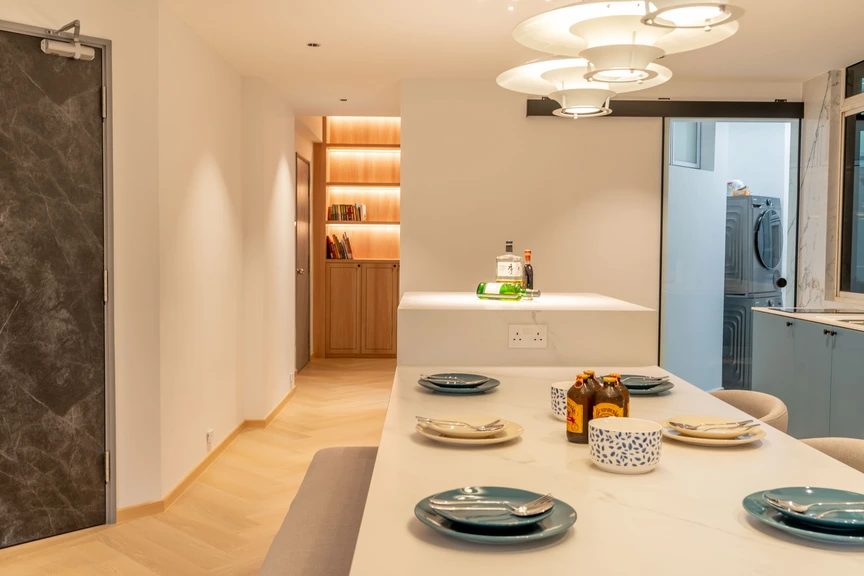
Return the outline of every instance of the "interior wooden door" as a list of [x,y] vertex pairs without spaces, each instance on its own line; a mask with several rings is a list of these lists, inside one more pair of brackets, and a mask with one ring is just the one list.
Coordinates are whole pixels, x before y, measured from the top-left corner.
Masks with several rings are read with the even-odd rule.
[[310,209],[311,167],[309,161],[297,154],[296,159],[296,270],[295,331],[296,369],[300,370],[309,362],[311,351],[311,313],[310,296],[311,290],[310,277]]
[[361,264],[348,262],[342,263],[327,262],[326,267],[326,317],[325,352],[326,356],[355,355],[360,354],[361,344],[360,322],[361,274]]
[[91,62],[43,54],[38,37],[0,30],[0,520],[0,548],[103,524],[106,520],[106,353],[103,284],[105,235],[102,96],[103,74],[101,49]]
[[398,290],[398,265],[387,263],[364,263],[362,269],[361,292],[362,296],[361,313],[362,339],[361,350],[363,354],[386,355],[396,354],[396,333]]

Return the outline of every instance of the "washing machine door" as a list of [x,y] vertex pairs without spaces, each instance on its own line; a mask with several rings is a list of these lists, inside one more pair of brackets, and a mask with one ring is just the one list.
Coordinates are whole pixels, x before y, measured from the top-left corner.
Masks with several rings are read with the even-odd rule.
[[756,250],[760,261],[763,266],[769,270],[775,270],[780,264],[782,259],[783,245],[783,232],[782,219],[780,214],[777,210],[769,209],[763,212],[757,220],[755,233],[756,239]]

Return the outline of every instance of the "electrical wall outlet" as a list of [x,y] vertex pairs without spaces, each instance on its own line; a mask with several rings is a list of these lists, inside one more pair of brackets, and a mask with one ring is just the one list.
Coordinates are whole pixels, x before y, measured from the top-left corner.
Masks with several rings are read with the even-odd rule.
[[509,348],[514,349],[543,349],[547,348],[547,325],[509,325]]
[[214,429],[208,429],[206,433],[206,439],[207,449],[208,453],[213,447],[214,439],[215,432],[214,434]]

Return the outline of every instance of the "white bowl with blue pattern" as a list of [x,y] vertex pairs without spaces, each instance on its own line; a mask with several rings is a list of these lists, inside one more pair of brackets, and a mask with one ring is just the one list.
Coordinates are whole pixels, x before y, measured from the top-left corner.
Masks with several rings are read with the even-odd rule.
[[589,443],[591,458],[595,465],[605,471],[621,474],[645,474],[655,469],[660,460],[662,443],[662,426],[656,422],[641,419],[627,418],[599,418],[589,422]]
[[552,411],[556,418],[566,422],[567,416],[566,404],[568,391],[573,386],[574,382],[557,382],[552,384],[551,385],[551,405]]

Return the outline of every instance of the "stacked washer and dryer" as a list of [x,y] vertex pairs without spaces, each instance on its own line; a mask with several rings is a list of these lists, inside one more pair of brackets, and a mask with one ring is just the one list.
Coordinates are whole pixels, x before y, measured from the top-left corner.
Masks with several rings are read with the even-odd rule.
[[781,200],[777,198],[754,196],[727,197],[723,342],[723,359],[722,382],[725,389],[751,389],[753,307],[782,307],[782,289],[788,284],[781,272],[782,268],[785,228],[783,224]]

